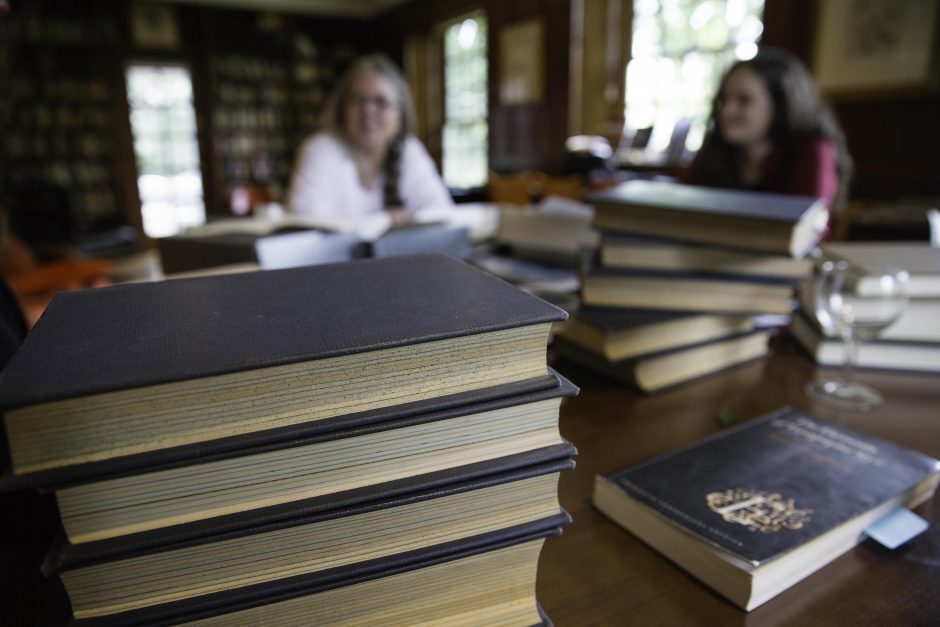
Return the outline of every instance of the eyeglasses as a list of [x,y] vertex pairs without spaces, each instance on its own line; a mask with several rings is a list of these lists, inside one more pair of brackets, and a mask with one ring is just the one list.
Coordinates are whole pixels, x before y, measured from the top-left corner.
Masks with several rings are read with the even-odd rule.
[[347,101],[354,106],[363,108],[371,104],[378,110],[383,112],[391,110],[397,107],[397,102],[386,98],[383,96],[369,96],[361,94],[352,94]]

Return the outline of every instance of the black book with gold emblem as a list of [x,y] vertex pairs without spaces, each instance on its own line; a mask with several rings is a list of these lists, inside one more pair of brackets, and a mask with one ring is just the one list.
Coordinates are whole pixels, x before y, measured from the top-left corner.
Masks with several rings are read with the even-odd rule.
[[940,462],[913,451],[791,409],[783,409],[684,448],[596,479],[593,500],[596,507],[649,545],[744,609],[752,610],[859,544],[866,528],[898,507],[913,507],[931,497],[940,479]]

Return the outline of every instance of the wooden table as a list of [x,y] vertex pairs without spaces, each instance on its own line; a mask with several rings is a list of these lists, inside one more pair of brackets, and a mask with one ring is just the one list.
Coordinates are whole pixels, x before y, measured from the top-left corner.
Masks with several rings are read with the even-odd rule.
[[[933,527],[906,547],[890,553],[868,541],[751,613],[739,610],[593,509],[589,501],[594,476],[641,461],[721,430],[720,411],[731,415],[733,422],[745,421],[787,404],[940,458],[940,376],[863,373],[860,378],[884,392],[888,405],[871,413],[841,414],[810,405],[801,388],[814,374],[815,365],[782,341],[771,358],[658,395],[644,396],[559,362],[553,365],[583,388],[579,397],[564,404],[561,421],[562,433],[578,447],[577,469],[561,476],[560,501],[574,518],[562,537],[548,540],[541,556],[537,597],[558,627],[592,625],[923,625],[940,625],[940,500],[936,497],[916,511],[933,522]],[[0,544],[0,626],[34,625],[46,584],[36,568],[55,529],[56,511],[52,498],[26,492],[3,495],[2,518],[9,524],[9,512],[26,508],[35,512],[32,529],[4,529]]]
[[940,376],[862,372],[858,378],[882,391],[888,401],[882,408],[866,413],[839,412],[812,404],[803,392],[803,385],[815,375],[817,366],[793,348],[786,337],[779,337],[771,358],[657,395],[645,396],[556,360],[552,364],[581,387],[580,397],[567,401],[561,412],[561,433],[578,447],[577,469],[562,476],[559,498],[574,520],[561,537],[548,540],[542,552],[538,577],[538,599],[557,626],[610,625],[929,625],[940,625],[940,495],[915,511],[932,522],[931,528],[906,546],[891,552],[869,540],[749,614],[729,603],[592,508],[589,500],[595,476],[645,460],[722,430],[721,413],[732,416],[732,424],[748,420],[787,404],[823,418],[940,458]]

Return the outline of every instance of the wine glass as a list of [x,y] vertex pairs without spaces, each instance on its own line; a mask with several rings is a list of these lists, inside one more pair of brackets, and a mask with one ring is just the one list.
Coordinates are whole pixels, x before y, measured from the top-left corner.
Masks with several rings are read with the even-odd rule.
[[871,387],[853,380],[853,372],[857,362],[860,344],[875,337],[899,318],[907,303],[908,272],[898,269],[865,269],[845,261],[823,260],[815,266],[813,289],[815,313],[824,335],[840,337],[844,343],[845,354],[841,375],[835,378],[810,382],[805,389],[810,397],[823,403],[843,409],[867,410],[883,404],[882,395]]

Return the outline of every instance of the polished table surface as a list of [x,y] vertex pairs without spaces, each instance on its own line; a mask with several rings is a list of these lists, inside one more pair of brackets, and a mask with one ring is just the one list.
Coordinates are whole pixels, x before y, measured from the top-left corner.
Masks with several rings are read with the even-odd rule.
[[820,369],[795,349],[785,335],[775,339],[772,357],[655,395],[642,395],[554,358],[552,364],[582,388],[579,397],[566,401],[561,412],[561,431],[579,450],[576,469],[561,476],[560,501],[574,519],[561,537],[547,540],[540,559],[537,594],[549,617],[558,625],[843,625],[866,623],[877,625],[940,625],[940,493],[915,511],[933,525],[909,544],[891,552],[868,540],[749,614],[728,602],[595,510],[589,502],[595,475],[634,464],[787,405],[834,422],[940,458],[940,376],[862,371],[858,378],[882,391],[886,405],[870,412],[835,411],[812,403],[803,392],[804,384],[816,375],[832,374],[830,369]]

